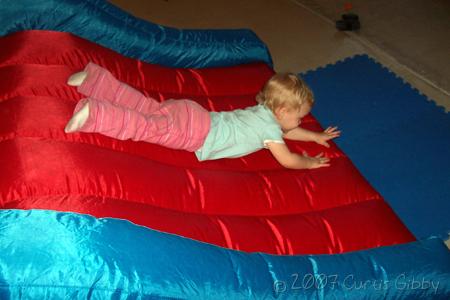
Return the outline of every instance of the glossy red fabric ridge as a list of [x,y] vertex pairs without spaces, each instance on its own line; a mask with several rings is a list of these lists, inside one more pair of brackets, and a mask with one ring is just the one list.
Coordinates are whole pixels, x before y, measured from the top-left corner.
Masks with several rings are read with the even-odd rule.
[[[98,217],[112,217],[121,218],[155,229],[234,249],[281,254],[338,253],[411,241],[415,239],[382,198],[361,175],[342,151],[333,142],[329,149],[310,143],[288,141],[289,148],[298,152],[307,151],[311,156],[324,151],[331,159],[331,167],[314,170],[288,170],[279,165],[266,149],[242,158],[202,162],[198,162],[193,153],[170,149],[146,143],[116,140],[96,134],[65,134],[63,129],[81,95],[65,83],[69,75],[82,69],[90,60],[108,69],[119,79],[159,100],[188,98],[196,101],[209,110],[229,110],[253,105],[255,95],[273,72],[268,66],[258,63],[233,67],[201,69],[177,69],[158,66],[131,59],[69,33],[31,30],[13,34],[0,39],[0,160],[2,168],[0,183],[0,208],[47,209],[85,213]],[[322,129],[314,116],[309,115],[303,119],[303,127],[315,130]]]

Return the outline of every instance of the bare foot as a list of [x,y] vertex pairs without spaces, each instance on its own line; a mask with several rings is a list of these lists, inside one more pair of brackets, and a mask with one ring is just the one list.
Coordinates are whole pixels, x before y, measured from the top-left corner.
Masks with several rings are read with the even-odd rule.
[[80,86],[83,82],[87,76],[87,72],[83,71],[77,73],[75,73],[68,78],[67,84],[71,86]]
[[71,133],[76,131],[83,126],[87,119],[89,115],[89,104],[87,101],[82,108],[76,113],[74,114],[67,124],[64,130],[67,133]]

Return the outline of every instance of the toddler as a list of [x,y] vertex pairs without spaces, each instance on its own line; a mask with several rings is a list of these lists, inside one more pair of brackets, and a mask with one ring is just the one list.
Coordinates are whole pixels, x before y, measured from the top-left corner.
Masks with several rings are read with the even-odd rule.
[[122,140],[129,139],[154,143],[175,149],[181,149],[194,152],[199,161],[240,157],[265,148],[269,149],[277,161],[286,168],[301,169],[310,169],[329,166],[329,159],[321,154],[310,158],[305,152],[301,155],[291,152],[282,138],[304,141],[313,141],[329,148],[328,140],[338,137],[340,133],[336,127],[328,127],[324,132],[314,132],[299,127],[301,118],[309,113],[314,102],[312,93],[303,81],[295,75],[290,73],[276,74],[269,80],[257,96],[257,105],[242,109],[224,112],[209,112],[192,100],[168,100],[161,103],[143,94],[126,84],[119,81],[107,70],[93,63],[89,63],[83,71],[76,73],[69,78],[68,85],[77,86],[78,91],[88,97],[79,101],[75,109],[74,114],[64,129],[66,133],[77,132],[95,132]]

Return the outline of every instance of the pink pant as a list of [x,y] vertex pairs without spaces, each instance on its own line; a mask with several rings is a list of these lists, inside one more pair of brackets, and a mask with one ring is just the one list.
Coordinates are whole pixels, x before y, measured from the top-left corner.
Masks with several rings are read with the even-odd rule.
[[128,85],[119,81],[107,70],[93,63],[89,63],[85,69],[88,75],[82,84],[78,87],[78,91],[89,98],[80,100],[75,109],[75,113],[81,109],[85,103],[89,102],[89,118],[78,131],[85,132],[95,132],[122,140],[131,139],[137,141],[144,141],[159,144],[170,148],[194,151],[201,147],[209,131],[210,125],[210,119],[209,112],[195,102],[188,100],[170,100],[160,103],[154,99],[146,96]]

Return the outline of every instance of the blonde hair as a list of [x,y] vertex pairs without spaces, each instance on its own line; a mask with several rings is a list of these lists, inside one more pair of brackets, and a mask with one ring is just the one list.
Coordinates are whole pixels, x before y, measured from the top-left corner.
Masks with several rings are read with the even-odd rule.
[[266,83],[260,92],[257,94],[256,99],[257,102],[266,106],[274,112],[278,108],[285,107],[289,109],[300,109],[301,105],[305,103],[313,104],[314,100],[313,93],[303,80],[294,74],[292,73],[279,73],[272,76]]

